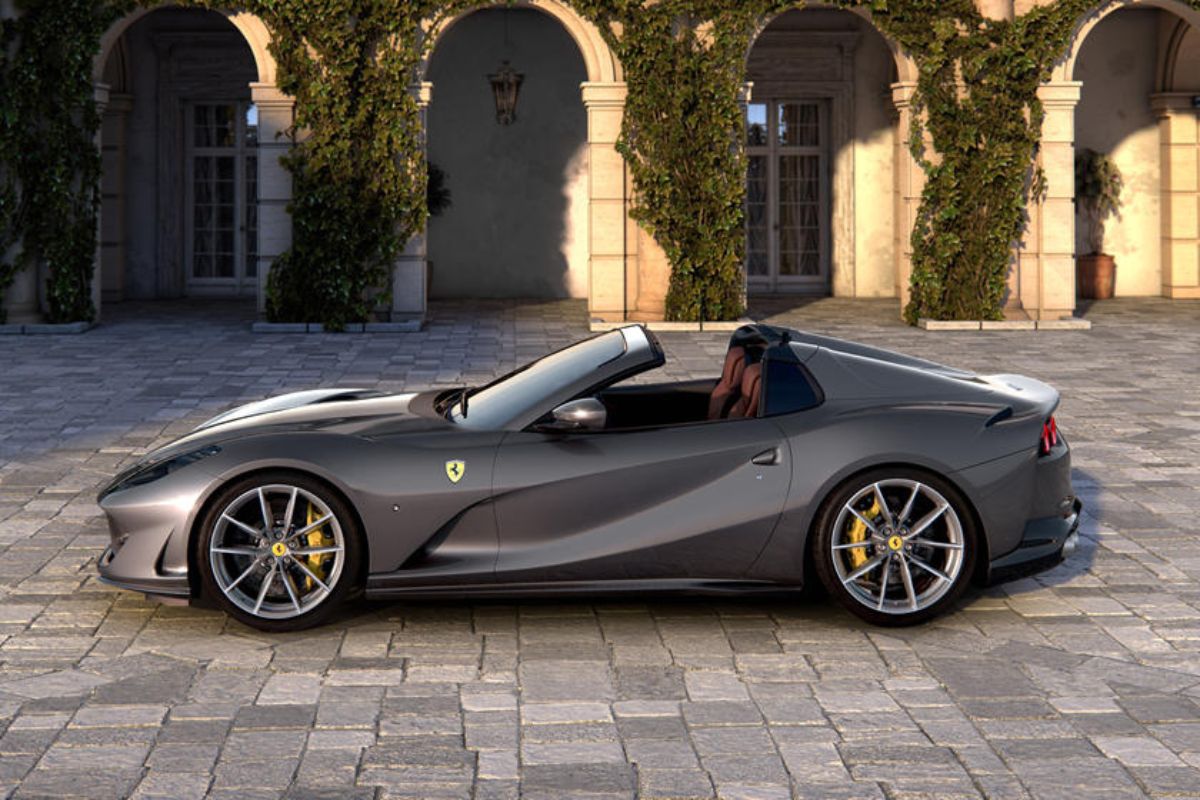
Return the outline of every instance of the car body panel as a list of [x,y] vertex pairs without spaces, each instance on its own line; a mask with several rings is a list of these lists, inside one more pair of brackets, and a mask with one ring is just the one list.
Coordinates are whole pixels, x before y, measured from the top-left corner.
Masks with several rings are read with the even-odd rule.
[[[766,342],[765,357],[799,365],[818,398],[805,409],[770,417],[671,424],[671,403],[700,409],[716,380],[614,386],[663,363],[665,355],[653,334],[635,325],[581,342],[485,387],[387,395],[357,388],[294,393],[232,409],[144,458],[101,492],[100,503],[109,518],[112,543],[100,564],[108,581],[152,593],[177,594],[188,589],[190,543],[209,500],[223,487],[255,473],[290,469],[320,478],[345,498],[358,517],[369,547],[368,594],[528,593],[653,586],[702,591],[803,585],[806,542],[822,501],[852,475],[884,465],[922,468],[942,476],[965,495],[984,535],[983,579],[994,575],[987,561],[999,563],[1005,573],[1056,548],[1078,523],[1065,438],[1047,456],[1038,453],[1039,433],[1060,399],[1051,386],[1019,375],[985,376],[834,338],[763,326],[741,328],[732,342]],[[644,425],[598,431],[551,430],[545,423],[558,404],[586,397],[606,399],[618,419],[637,419],[638,404],[658,404]]]
[[[754,560],[774,529],[791,476],[790,454],[781,430],[771,419],[748,419],[613,433],[608,432],[562,436],[520,432],[510,434],[502,443],[496,469],[495,506],[502,547],[497,569],[502,580],[518,581],[692,577],[739,578]],[[751,460],[765,453],[775,454],[773,464],[757,465]]]

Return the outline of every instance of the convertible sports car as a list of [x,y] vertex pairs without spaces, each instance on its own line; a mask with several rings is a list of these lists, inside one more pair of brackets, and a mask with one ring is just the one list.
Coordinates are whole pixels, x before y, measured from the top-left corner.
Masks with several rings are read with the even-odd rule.
[[247,625],[276,632],[321,623],[348,597],[507,595],[662,590],[709,592],[797,589],[815,576],[846,608],[874,624],[901,625],[923,621],[952,605],[970,582],[994,582],[1056,564],[1075,547],[1081,504],[1072,493],[1068,447],[1052,418],[1059,394],[1044,383],[1016,375],[982,376],[868,346],[766,325],[747,325],[733,334],[720,378],[653,384],[627,380],[665,363],[655,334],[635,324],[575,343],[483,386],[393,395],[351,388],[298,392],[240,407],[216,417],[117,476],[98,497],[111,529],[111,543],[98,562],[102,581],[164,599],[214,602]]

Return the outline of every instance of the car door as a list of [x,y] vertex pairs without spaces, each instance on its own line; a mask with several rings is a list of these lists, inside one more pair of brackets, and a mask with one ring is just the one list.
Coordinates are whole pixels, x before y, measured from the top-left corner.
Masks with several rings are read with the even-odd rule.
[[498,580],[506,582],[691,578],[737,578],[747,570],[769,537],[779,516],[790,483],[791,455],[781,429],[769,418],[750,418],[637,430],[569,433],[514,432],[505,437],[497,453],[493,497],[499,532]]

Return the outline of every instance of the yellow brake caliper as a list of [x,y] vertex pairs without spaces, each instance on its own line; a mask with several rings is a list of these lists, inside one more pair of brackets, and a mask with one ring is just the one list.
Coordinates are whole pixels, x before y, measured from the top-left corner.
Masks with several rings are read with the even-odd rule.
[[[855,517],[847,535],[850,542],[865,542],[867,537],[867,527],[861,519]],[[867,549],[865,545],[860,548],[852,548],[847,551],[849,556],[851,568],[857,569],[867,562]],[[877,499],[864,516],[873,520],[881,511]]]
[[[314,548],[331,546],[335,543],[332,536],[327,530],[327,526],[322,526],[306,534],[306,542],[308,547]],[[314,554],[306,557],[308,567],[312,573],[323,581],[326,577],[324,564],[329,556],[320,554]],[[316,522],[320,516],[310,501],[307,505],[306,526]],[[311,577],[305,576],[305,583],[306,591],[311,591],[315,585]]]

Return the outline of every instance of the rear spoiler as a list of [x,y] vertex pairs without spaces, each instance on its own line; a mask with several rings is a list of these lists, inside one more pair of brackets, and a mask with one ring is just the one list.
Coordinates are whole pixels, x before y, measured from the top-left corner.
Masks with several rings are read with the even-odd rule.
[[[1047,418],[1055,411],[1060,402],[1060,396],[1057,390],[1045,383],[1022,375],[1006,374],[980,376],[978,380],[1010,399],[1011,414],[1004,417],[1022,419],[1032,416]],[[992,421],[999,422],[1000,418]]]

